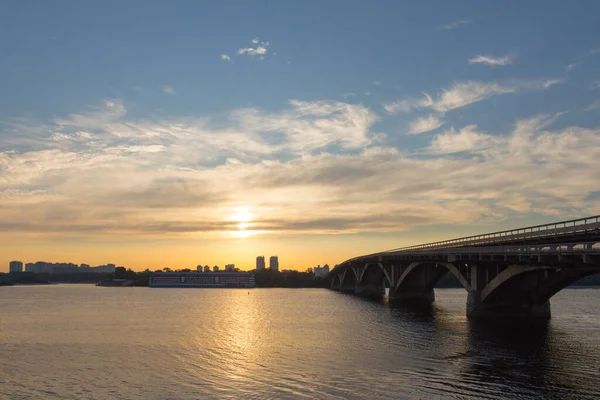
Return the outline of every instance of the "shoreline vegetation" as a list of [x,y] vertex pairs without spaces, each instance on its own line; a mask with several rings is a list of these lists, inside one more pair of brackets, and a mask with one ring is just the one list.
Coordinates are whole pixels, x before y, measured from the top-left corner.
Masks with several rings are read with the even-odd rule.
[[[147,287],[153,271],[147,271],[138,272],[122,267],[117,267],[114,273],[109,274],[89,273],[78,273],[58,274],[23,272],[0,273],[0,286],[23,285],[43,285],[61,283],[81,283],[96,284],[100,286],[127,287]],[[264,288],[325,288],[329,287],[329,279],[316,277],[311,272],[288,271],[282,272],[266,269],[247,271],[254,274],[257,287]],[[571,288],[600,286],[600,274],[583,278],[569,286]],[[457,279],[451,274],[447,274],[438,283],[437,288],[460,288],[461,286]],[[189,269],[181,269],[168,272],[195,272]],[[159,270],[153,272],[166,272]]]

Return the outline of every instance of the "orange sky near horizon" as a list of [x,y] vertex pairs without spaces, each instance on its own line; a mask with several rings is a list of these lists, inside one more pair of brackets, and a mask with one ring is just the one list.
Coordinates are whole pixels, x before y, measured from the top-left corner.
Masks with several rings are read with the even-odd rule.
[[124,238],[120,240],[102,239],[27,240],[4,241],[4,249],[0,254],[0,271],[8,271],[8,263],[13,260],[18,260],[24,263],[37,261],[85,263],[92,265],[111,263],[138,271],[148,268],[154,270],[166,267],[173,269],[191,268],[195,269],[197,265],[219,265],[222,269],[225,264],[233,263],[242,270],[251,270],[255,268],[256,256],[265,255],[267,265],[269,256],[275,255],[279,256],[280,270],[289,269],[303,271],[308,268],[327,263],[331,266],[353,256],[394,247],[395,240],[368,239],[358,235],[329,235],[295,236],[285,237],[256,237],[220,239],[158,238]]
[[[0,271],[8,271],[9,262],[16,259],[25,263],[38,261],[83,263],[95,266],[111,263],[138,271],[160,269],[167,267],[174,269],[190,268],[195,269],[197,265],[223,265],[233,263],[241,270],[251,270],[255,268],[256,256],[265,256],[267,267],[269,257],[276,254],[279,258],[280,270],[291,269],[302,271],[320,265],[328,264],[332,267],[336,264],[355,256],[416,244],[538,224],[539,220],[518,219],[478,225],[439,225],[420,227],[398,232],[337,234],[263,234],[241,237],[231,234],[219,237],[183,236],[164,236],[142,237],[138,236],[89,234],[77,236],[52,235],[18,236],[2,236],[0,248]],[[541,222],[553,222],[547,219]]]

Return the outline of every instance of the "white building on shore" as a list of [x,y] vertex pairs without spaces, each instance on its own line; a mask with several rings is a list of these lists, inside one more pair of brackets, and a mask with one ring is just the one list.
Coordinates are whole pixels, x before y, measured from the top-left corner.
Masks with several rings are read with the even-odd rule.
[[313,269],[314,276],[317,277],[325,277],[328,273],[329,275],[330,270],[329,266],[326,264],[322,267],[319,265]]

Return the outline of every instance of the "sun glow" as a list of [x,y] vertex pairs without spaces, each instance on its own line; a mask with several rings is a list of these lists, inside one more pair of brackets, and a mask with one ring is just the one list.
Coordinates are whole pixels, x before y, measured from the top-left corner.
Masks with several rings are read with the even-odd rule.
[[230,219],[234,221],[245,222],[247,222],[254,218],[254,214],[251,212],[249,207],[243,206],[245,207],[235,207],[232,211],[232,215],[231,213]]
[[250,236],[254,234],[254,232],[248,229],[250,226],[250,221],[253,219],[254,215],[248,207],[238,207],[233,210],[233,213],[230,218],[233,221],[237,222],[237,230],[231,232],[234,236],[240,238],[244,238]]

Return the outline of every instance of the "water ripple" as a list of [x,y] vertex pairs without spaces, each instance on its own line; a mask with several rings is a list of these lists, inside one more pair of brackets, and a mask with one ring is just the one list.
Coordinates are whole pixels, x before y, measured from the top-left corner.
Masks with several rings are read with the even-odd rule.
[[0,399],[200,399],[204,398],[257,399],[417,399],[427,398],[520,399],[584,399],[600,397],[600,329],[598,304],[600,290],[563,290],[553,300],[553,319],[549,324],[520,326],[471,322],[464,317],[465,293],[459,290],[438,290],[434,308],[418,311],[361,300],[354,297],[319,289],[195,290],[132,288],[99,288],[83,285],[54,285],[50,287],[17,287],[0,289],[0,304],[5,305],[0,323]]

